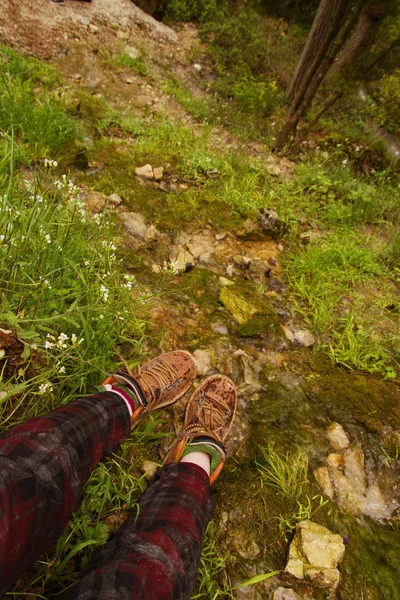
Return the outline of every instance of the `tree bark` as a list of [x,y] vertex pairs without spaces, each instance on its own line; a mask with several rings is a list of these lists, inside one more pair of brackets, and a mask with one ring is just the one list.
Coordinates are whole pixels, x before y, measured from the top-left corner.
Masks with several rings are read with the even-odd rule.
[[306,42],[301,55],[287,93],[287,97],[290,101],[298,94],[299,88],[306,79],[310,80],[318,66],[319,62],[319,57],[323,56],[333,41],[341,26],[346,16],[349,3],[348,0],[321,0]]
[[[299,62],[302,64],[292,82],[292,101],[290,105],[286,122],[278,134],[274,146],[274,150],[280,150],[289,142],[290,136],[295,134],[299,120],[310,105],[320,84],[331,66],[336,56],[343,44],[342,36],[339,42],[335,44],[335,39],[345,23],[349,8],[349,0],[322,0],[315,18],[317,24],[312,26],[306,45]],[[351,19],[350,24],[344,30],[344,34],[348,32],[353,19]],[[309,59],[310,63],[306,66],[305,61]],[[309,52],[313,49],[313,55]],[[299,78],[302,73],[302,79]]]
[[349,63],[352,62],[365,52],[372,45],[383,16],[379,18],[376,15],[374,18],[367,7],[362,10],[360,17],[354,30],[342,53],[332,67],[330,73],[332,75]]

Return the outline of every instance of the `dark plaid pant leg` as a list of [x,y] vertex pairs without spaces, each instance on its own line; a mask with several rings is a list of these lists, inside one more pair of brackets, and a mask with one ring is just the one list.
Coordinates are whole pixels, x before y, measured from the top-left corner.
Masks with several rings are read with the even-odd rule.
[[61,600],[183,600],[189,598],[194,587],[206,527],[212,515],[213,504],[208,477],[203,469],[191,463],[175,463],[164,467],[156,474],[155,481],[142,496],[139,502],[139,514],[132,512],[126,523],[108,543],[94,554],[89,573],[63,596]]
[[32,419],[11,429],[0,437],[0,597],[39,556],[53,545],[63,530],[78,502],[82,487],[99,462],[128,436],[130,429],[130,416],[124,400],[111,392],[105,392],[66,405],[45,416]]

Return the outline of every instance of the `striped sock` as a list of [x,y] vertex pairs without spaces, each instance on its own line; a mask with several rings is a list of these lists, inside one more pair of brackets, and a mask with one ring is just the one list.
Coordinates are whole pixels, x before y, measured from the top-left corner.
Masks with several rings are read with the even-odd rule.
[[119,384],[117,386],[109,383],[98,387],[99,392],[106,391],[112,392],[116,394],[124,400],[128,408],[130,417],[131,417],[137,408],[142,405],[136,397],[133,392],[126,387]]

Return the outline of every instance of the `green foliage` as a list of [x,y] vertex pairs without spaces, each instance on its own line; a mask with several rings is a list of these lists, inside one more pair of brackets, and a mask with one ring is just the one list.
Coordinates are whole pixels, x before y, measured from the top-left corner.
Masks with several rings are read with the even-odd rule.
[[133,70],[136,74],[144,76],[147,74],[148,69],[143,56],[139,54],[137,57],[132,57],[124,51],[116,55],[115,60],[118,65],[128,67]]
[[248,78],[233,81],[231,87],[231,92],[233,97],[240,107],[245,111],[258,113],[264,117],[268,117],[273,113],[283,100],[283,94],[278,91],[276,81],[264,82],[266,81],[260,81],[250,75]]
[[166,12],[166,16],[168,20],[185,22],[192,21],[205,21],[213,15],[220,8],[221,2],[218,0],[170,0],[167,5]]
[[274,443],[268,443],[267,446],[260,446],[261,458],[256,460],[256,465],[260,475],[261,488],[265,485],[271,486],[283,494],[293,499],[297,499],[302,492],[304,486],[308,481],[308,456],[299,448],[294,452],[288,452],[284,453],[275,449]]
[[[11,425],[17,411],[19,421],[70,398],[96,384],[113,366],[114,349],[120,342],[128,342],[138,351],[145,324],[137,316],[141,301],[132,299],[132,292],[145,302],[145,298],[133,277],[124,274],[115,252],[113,225],[103,215],[89,216],[77,195],[78,191],[66,177],[57,177],[50,166],[44,174],[44,167],[37,170],[37,177],[25,180],[14,172],[14,144],[3,136],[2,159],[3,177],[0,189],[0,258],[0,293],[2,308],[0,319],[2,327],[14,330],[25,346],[25,363],[22,368],[13,370],[5,358],[8,377],[1,382],[3,414],[3,424]],[[4,172],[6,168],[11,170],[11,175]]]
[[385,130],[395,133],[400,132],[400,69],[390,74],[385,74],[379,82],[378,90],[374,94],[375,103],[373,104],[373,108],[379,123]]
[[[200,562],[197,579],[196,592],[191,596],[191,600],[199,599],[208,600],[214,600],[218,598],[234,598],[226,581],[226,568],[230,559],[230,555],[227,550],[222,551],[219,543],[220,533],[215,522],[211,521],[208,526],[206,532]],[[221,575],[225,575],[222,579]]]
[[[28,146],[30,152],[43,157],[47,155],[58,157],[61,151],[72,145],[77,135],[77,128],[75,123],[66,113],[63,105],[47,93],[47,87],[51,87],[55,82],[55,76],[53,71],[38,61],[21,57],[9,49],[0,49],[0,130],[7,132],[12,128],[19,140]],[[34,91],[34,85],[37,81],[45,86],[44,92]]]

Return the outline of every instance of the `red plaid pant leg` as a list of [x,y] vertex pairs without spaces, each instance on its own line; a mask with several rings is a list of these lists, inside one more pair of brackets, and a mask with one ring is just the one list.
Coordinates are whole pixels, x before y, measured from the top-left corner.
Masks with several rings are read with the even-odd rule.
[[45,416],[33,419],[11,429],[0,437],[0,597],[5,593],[25,570],[45,551],[53,545],[63,530],[78,502],[81,490],[91,473],[100,461],[128,436],[130,429],[130,416],[124,400],[111,392],[103,392],[89,398],[81,399],[64,406]]
[[89,573],[63,596],[61,600],[131,600],[183,600],[189,598],[194,586],[206,527],[212,515],[213,504],[208,477],[203,469],[191,463],[177,463],[164,466],[156,475],[154,483],[148,488],[139,501],[140,509],[138,516],[132,513],[126,523],[104,547],[96,551],[93,557]]

